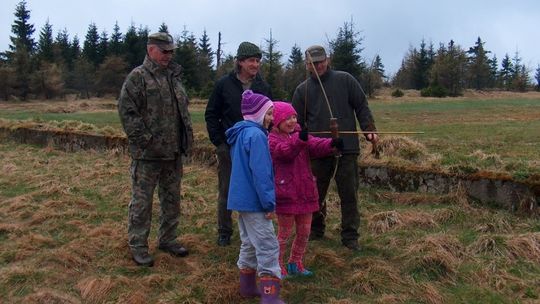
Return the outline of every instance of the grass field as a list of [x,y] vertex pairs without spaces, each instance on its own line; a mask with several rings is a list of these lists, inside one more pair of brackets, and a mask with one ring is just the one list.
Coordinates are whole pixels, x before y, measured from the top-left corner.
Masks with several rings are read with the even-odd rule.
[[[459,98],[425,99],[414,96],[398,99],[391,99],[386,94],[370,101],[370,105],[380,131],[421,131],[426,133],[407,137],[391,135],[382,136],[381,147],[398,146],[398,150],[382,152],[382,159],[376,160],[365,154],[363,161],[381,163],[395,163],[403,165],[416,165],[454,172],[471,173],[479,170],[508,173],[519,179],[540,179],[540,93],[512,94],[502,92],[497,95],[478,94]],[[82,130],[99,133],[123,135],[113,100],[80,100],[64,102],[0,103],[0,124],[21,124],[20,120],[31,120],[22,124],[37,123],[63,128],[75,128],[83,122]],[[190,108],[195,131],[201,134],[196,138],[208,142],[204,120],[204,103],[196,102]]]
[[[174,258],[156,250],[156,224],[159,210],[156,203],[150,245],[156,260],[154,268],[135,267],[128,252],[126,230],[127,206],[130,197],[129,158],[122,154],[90,152],[68,153],[52,149],[0,141],[0,259],[0,303],[259,303],[255,300],[242,300],[237,293],[238,276],[235,264],[239,247],[238,234],[234,233],[232,246],[224,248],[215,246],[216,182],[215,168],[194,164],[185,166],[182,193],[182,211],[179,240],[190,249],[191,255],[185,258]],[[460,192],[442,196],[411,193],[395,193],[374,189],[360,189],[362,219],[361,236],[362,252],[354,254],[339,244],[339,204],[333,190],[328,197],[328,229],[325,240],[310,242],[305,263],[316,275],[312,278],[283,281],[283,297],[290,303],[536,303],[540,300],[540,224],[537,218],[520,217],[497,209],[487,209],[473,205]]]

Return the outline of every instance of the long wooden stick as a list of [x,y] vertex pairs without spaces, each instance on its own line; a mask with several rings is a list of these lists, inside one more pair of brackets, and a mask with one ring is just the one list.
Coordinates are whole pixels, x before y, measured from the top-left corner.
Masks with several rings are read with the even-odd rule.
[[[423,134],[426,132],[420,131],[418,132],[414,131],[339,131],[340,134]],[[316,132],[309,131],[310,134],[330,134],[333,132],[329,131],[314,131]]]

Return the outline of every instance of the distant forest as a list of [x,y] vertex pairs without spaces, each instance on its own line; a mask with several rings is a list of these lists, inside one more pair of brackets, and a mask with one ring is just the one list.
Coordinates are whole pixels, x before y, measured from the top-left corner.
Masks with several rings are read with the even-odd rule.
[[[37,98],[51,99],[63,97],[67,94],[75,94],[81,98],[107,96],[117,96],[127,73],[142,62],[146,54],[146,43],[149,32],[148,27],[136,27],[132,24],[124,34],[116,22],[110,35],[105,31],[99,32],[96,24],[91,23],[82,43],[77,36],[70,37],[67,29],[60,30],[54,35],[52,24],[48,20],[40,31],[36,42],[34,37],[35,27],[30,22],[30,11],[25,0],[16,5],[11,32],[9,49],[0,54],[0,98],[6,100],[23,100]],[[500,60],[484,47],[485,42],[479,37],[473,46],[464,48],[451,39],[448,43],[440,43],[436,46],[423,40],[418,47],[411,47],[402,60],[401,66],[395,75],[386,75],[382,59],[379,55],[369,60],[362,55],[363,40],[352,22],[346,22],[337,31],[336,35],[329,43],[332,68],[349,72],[359,80],[367,94],[372,95],[379,87],[388,86],[397,89],[415,89],[421,91],[422,96],[460,96],[464,89],[497,89],[517,91],[540,90],[540,64],[534,71],[534,80],[529,76],[533,68],[525,66],[518,51],[512,57],[507,54]],[[232,55],[223,56],[220,32],[215,51],[205,30],[199,39],[185,29],[176,38],[177,48],[173,59],[183,67],[183,81],[191,97],[208,98],[215,80],[234,68],[234,59]],[[284,61],[283,55],[277,48],[278,41],[270,33],[263,46],[262,75],[270,84],[276,99],[290,100],[293,90],[306,76],[303,52],[297,45],[292,47],[289,57]],[[169,32],[168,26],[162,23],[158,31]]]

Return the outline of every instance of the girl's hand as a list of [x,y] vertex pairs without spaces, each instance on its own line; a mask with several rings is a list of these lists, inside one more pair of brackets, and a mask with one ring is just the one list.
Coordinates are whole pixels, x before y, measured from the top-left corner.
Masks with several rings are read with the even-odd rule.
[[265,213],[265,218],[268,219],[273,219],[274,217],[274,212],[267,212],[269,213]]

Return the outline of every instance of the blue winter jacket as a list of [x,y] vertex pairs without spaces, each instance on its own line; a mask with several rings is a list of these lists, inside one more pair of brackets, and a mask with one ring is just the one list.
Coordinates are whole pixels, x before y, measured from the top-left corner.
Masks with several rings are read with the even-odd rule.
[[233,210],[245,212],[273,212],[275,209],[275,199],[274,176],[270,152],[268,143],[267,132],[260,124],[248,120],[238,122],[226,131],[227,142],[231,147],[230,151],[232,164],[227,208]]

